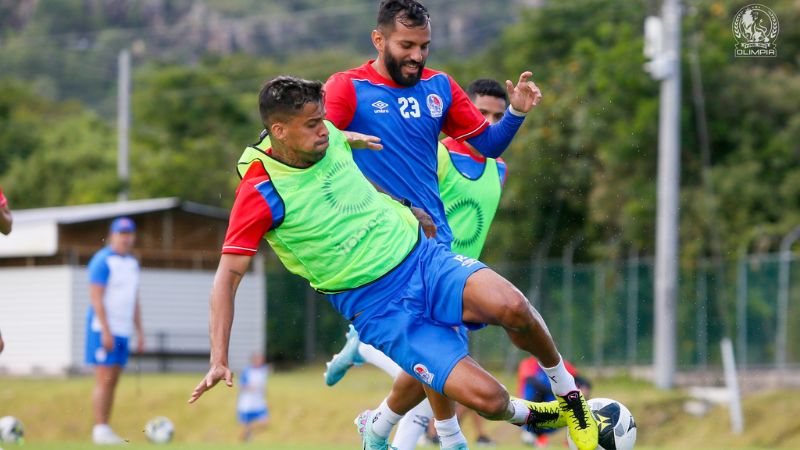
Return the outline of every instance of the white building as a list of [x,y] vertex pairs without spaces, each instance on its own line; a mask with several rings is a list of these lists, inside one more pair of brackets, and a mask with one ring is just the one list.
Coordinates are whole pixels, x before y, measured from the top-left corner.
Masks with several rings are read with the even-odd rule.
[[[9,236],[0,236],[0,328],[7,347],[0,357],[0,373],[26,374],[35,373],[54,374],[85,371],[84,356],[86,317],[89,300],[86,264],[93,254],[102,247],[111,219],[123,215],[131,217],[137,224],[137,242],[135,252],[142,266],[140,292],[146,348],[140,359],[132,358],[128,365],[141,364],[142,370],[201,371],[208,368],[208,306],[209,294],[227,222],[228,211],[173,198],[14,211],[14,229]],[[235,369],[243,367],[253,352],[264,352],[266,343],[266,287],[262,260],[259,255],[238,289],[235,322],[231,339],[230,365]]]

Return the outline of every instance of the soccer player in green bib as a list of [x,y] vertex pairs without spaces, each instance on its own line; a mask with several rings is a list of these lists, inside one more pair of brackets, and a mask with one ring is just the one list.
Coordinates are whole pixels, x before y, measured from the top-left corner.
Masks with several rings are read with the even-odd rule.
[[[351,321],[363,341],[381,350],[411,375],[409,387],[396,384],[387,398],[374,410],[360,417],[363,449],[388,450],[387,439],[393,425],[428,393],[447,396],[490,419],[540,427],[559,427],[575,421],[574,430],[593,429],[586,424],[591,415],[576,415],[573,409],[560,407],[559,401],[537,404],[510,397],[505,388],[468,355],[467,344],[455,327],[490,324],[502,326],[515,345],[554,367],[561,358],[542,318],[518,289],[478,260],[452,253],[446,246],[424,236],[410,209],[374,188],[353,163],[352,150],[344,135],[326,120],[321,83],[290,77],[278,77],[266,83],[259,95],[259,111],[271,138],[270,148],[252,147],[242,158],[251,161],[238,188],[210,298],[210,369],[189,397],[192,403],[221,380],[231,387],[233,375],[227,364],[236,290],[256,251],[260,237],[266,239],[287,269],[307,279],[313,288],[325,293],[335,309]],[[593,450],[597,444],[596,426],[593,434],[571,433],[579,449]],[[575,383],[569,372],[547,373],[554,383]],[[418,380],[424,383],[425,392],[409,397],[406,392],[416,392]],[[431,404],[438,417],[441,403]]]

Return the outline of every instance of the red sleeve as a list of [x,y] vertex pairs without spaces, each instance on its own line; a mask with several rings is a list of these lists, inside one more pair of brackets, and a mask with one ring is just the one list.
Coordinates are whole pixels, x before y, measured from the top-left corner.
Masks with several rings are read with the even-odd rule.
[[336,73],[329,78],[324,87],[325,99],[326,119],[333,123],[336,128],[343,130],[347,128],[354,117],[356,106],[356,98],[355,89],[352,80],[343,73]]
[[267,176],[252,178],[245,177],[240,183],[230,215],[228,228],[222,249],[222,254],[238,254],[250,256],[255,255],[263,237],[269,230],[272,224],[272,212],[265,198],[257,188],[258,183],[269,181]]
[[0,188],[0,208],[4,208],[8,205],[7,200],[3,193],[2,188]]
[[451,89],[452,101],[446,116],[442,131],[449,136],[461,142],[482,132],[489,124],[461,87],[448,75]]

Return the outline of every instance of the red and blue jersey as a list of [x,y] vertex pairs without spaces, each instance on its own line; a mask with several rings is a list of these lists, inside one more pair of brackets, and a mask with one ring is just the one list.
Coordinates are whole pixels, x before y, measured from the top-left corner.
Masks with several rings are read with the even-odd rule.
[[420,82],[411,87],[401,86],[382,76],[374,69],[370,61],[360,67],[334,74],[325,85],[326,118],[340,129],[380,136],[383,149],[379,151],[357,149],[353,151],[355,161],[360,169],[369,179],[394,196],[407,199],[430,214],[438,229],[436,239],[449,245],[452,236],[439,195],[437,172],[437,152],[438,138],[441,131],[459,141],[474,137],[483,132],[489,125],[465,93],[448,74],[424,68]]
[[250,167],[237,188],[235,201],[231,212],[229,224],[221,253],[252,256],[256,254],[261,241],[266,233],[279,225],[283,220],[285,209],[283,202],[274,187],[270,178],[262,164],[254,163]]

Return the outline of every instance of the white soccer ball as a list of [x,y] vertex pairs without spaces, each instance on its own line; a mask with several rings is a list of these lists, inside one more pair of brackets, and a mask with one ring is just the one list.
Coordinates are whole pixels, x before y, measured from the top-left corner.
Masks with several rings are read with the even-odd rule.
[[162,416],[158,416],[147,422],[144,430],[145,434],[150,441],[157,444],[164,444],[170,442],[174,434],[174,424],[167,418]]
[[1,418],[0,419],[0,442],[11,443],[22,443],[24,440],[24,426],[20,420],[12,416],[6,416]]
[[[598,424],[598,445],[595,449],[602,450],[629,450],[633,449],[636,440],[637,430],[634,419],[629,410],[622,404],[612,399],[604,398],[594,398],[587,401],[589,407],[594,417]],[[578,449],[568,435],[568,441],[569,447],[573,450]]]

